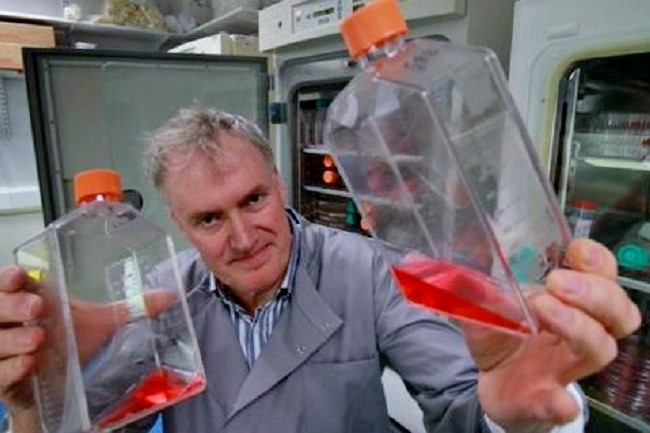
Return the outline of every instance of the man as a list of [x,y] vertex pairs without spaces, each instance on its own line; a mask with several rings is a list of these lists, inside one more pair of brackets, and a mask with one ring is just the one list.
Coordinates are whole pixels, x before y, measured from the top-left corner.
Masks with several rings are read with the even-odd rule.
[[[587,240],[573,242],[566,253],[573,270],[553,270],[544,291],[530,298],[530,304],[541,326],[541,333],[524,339],[476,326],[463,325],[463,334],[444,319],[409,304],[401,297],[391,278],[389,266],[400,257],[381,244],[356,235],[312,224],[285,207],[283,184],[274,167],[271,149],[256,127],[241,117],[202,108],[184,109],[151,138],[146,160],[148,173],[167,203],[170,215],[195,249],[178,255],[183,281],[192,294],[189,300],[207,374],[206,392],[162,412],[166,432],[246,432],[365,433],[390,431],[380,376],[385,365],[399,373],[424,412],[424,421],[430,432],[498,432],[500,426],[509,432],[545,432],[580,415],[581,402],[570,393],[569,383],[601,369],[616,356],[616,339],[631,333],[640,325],[640,312],[615,282],[617,264],[606,248]],[[22,290],[29,283],[23,271],[10,267],[0,274],[0,394],[12,415],[13,433],[36,432],[35,411],[26,381],[33,365],[32,353],[44,342],[40,328],[11,326],[42,315],[43,300]],[[134,425],[124,431],[147,431]]]

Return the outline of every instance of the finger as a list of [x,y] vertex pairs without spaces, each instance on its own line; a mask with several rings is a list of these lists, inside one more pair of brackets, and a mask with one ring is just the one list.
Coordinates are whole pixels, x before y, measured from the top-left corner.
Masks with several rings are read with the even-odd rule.
[[28,322],[37,319],[43,313],[44,307],[44,303],[42,297],[31,293],[20,292],[12,293],[5,293],[0,291],[0,323],[19,323]]
[[0,361],[0,391],[2,394],[6,390],[14,386],[18,383],[26,379],[29,374],[34,370],[35,362],[33,355],[28,354],[26,355],[16,356]]
[[559,364],[566,363],[568,367],[562,380],[566,383],[588,376],[600,370],[614,359],[617,354],[617,346],[615,338],[605,329],[601,323],[581,310],[565,304],[550,294],[544,294],[531,299],[530,306],[538,318],[541,328],[560,338],[563,343],[570,349],[566,359],[552,360]]
[[22,268],[15,266],[8,266],[0,269],[0,292],[15,292],[22,289],[26,286],[28,279],[26,272]]
[[107,304],[96,303],[75,299],[71,299],[71,307],[73,318],[76,324],[81,325],[92,323],[96,328],[105,330],[109,334],[116,332],[117,328],[146,317],[154,318],[178,303],[178,296],[175,291],[167,289],[152,289],[127,299]]
[[20,326],[18,327],[0,330],[0,359],[31,353],[37,350],[44,341],[44,329],[34,326],[26,327]]
[[565,256],[565,260],[568,266],[572,269],[595,274],[602,276],[611,280],[615,280],[617,276],[618,265],[614,256],[605,246],[589,239],[576,239],[569,243]]
[[175,291],[167,289],[151,289],[141,294],[125,300],[118,302],[113,305],[114,310],[117,314],[119,324],[123,325],[144,317],[153,318],[168,310],[178,302],[179,298]]
[[604,328],[616,338],[620,338],[628,335],[635,331],[641,325],[642,317],[638,307],[629,298],[625,290],[613,281],[598,275],[582,273],[569,270],[555,270],[547,277],[547,290],[566,304],[573,306],[585,312],[603,325]]

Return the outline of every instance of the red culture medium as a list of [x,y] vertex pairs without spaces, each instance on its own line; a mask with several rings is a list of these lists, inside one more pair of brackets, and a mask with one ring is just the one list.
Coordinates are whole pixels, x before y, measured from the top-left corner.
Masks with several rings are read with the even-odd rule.
[[520,334],[530,334],[531,330],[524,320],[524,315],[517,301],[505,295],[493,280],[473,269],[442,260],[417,260],[419,261],[392,266],[392,272],[405,297],[411,302],[437,311],[458,319],[481,324]]

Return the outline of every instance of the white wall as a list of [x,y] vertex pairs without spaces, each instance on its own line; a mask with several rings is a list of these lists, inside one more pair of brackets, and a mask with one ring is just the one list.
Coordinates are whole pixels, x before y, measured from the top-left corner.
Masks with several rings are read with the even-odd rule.
[[63,7],[62,4],[63,0],[2,0],[0,3],[0,14],[4,12],[51,16],[62,17],[62,11]]
[[7,131],[3,128],[0,134],[0,267],[12,262],[12,252],[14,247],[43,227],[36,162],[30,120],[25,80],[23,76],[9,71],[0,71],[0,90],[4,109],[0,110],[0,125],[9,125]]
[[[24,78],[0,69],[0,76],[7,101],[10,130],[10,136],[0,138],[0,267],[13,263],[13,250],[17,245],[43,228],[43,217],[39,204],[37,174]],[[62,17],[62,0],[0,0],[0,14],[5,13]]]
[[13,263],[13,249],[28,238],[42,230],[44,225],[43,220],[43,216],[40,210],[32,210],[28,211],[7,214],[0,214],[0,268]]

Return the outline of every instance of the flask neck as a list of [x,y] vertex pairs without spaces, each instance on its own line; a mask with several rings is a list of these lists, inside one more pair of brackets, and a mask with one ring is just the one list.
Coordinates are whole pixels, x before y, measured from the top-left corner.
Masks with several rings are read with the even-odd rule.
[[78,206],[83,206],[91,203],[98,202],[119,202],[121,198],[117,195],[108,193],[98,193],[100,194],[95,194],[87,196],[83,200],[78,203]]
[[395,56],[405,44],[405,39],[403,35],[399,35],[376,46],[371,47],[365,54],[360,56],[357,60],[362,69],[370,64],[381,58],[389,58]]

